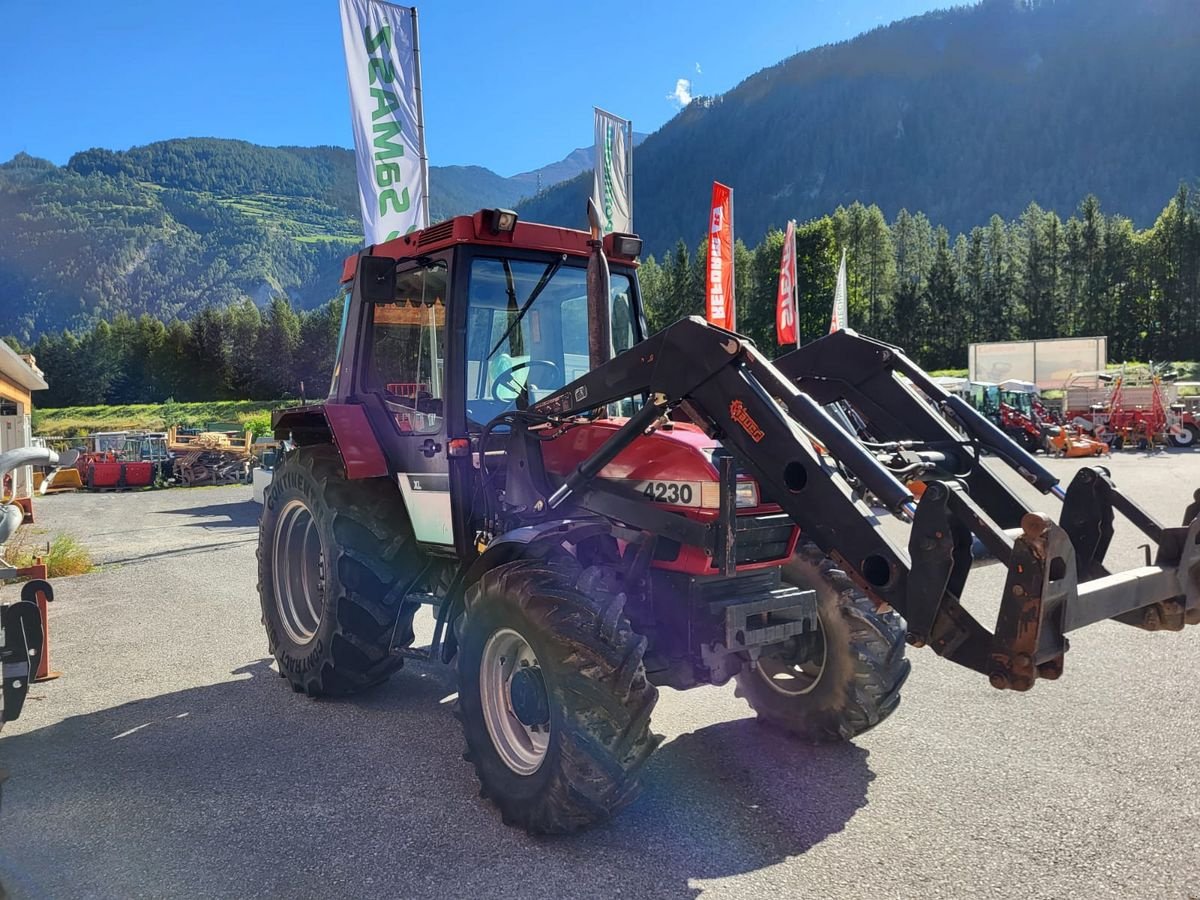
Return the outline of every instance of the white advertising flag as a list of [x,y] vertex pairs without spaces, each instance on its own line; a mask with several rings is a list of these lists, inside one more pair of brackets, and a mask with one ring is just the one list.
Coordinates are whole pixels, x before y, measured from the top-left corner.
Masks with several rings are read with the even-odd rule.
[[847,279],[846,252],[844,248],[837,277],[832,315],[831,320],[830,333],[848,329]]
[[350,99],[360,200],[366,243],[378,243],[429,225],[428,179],[421,100],[419,51],[416,9],[373,0],[340,0],[343,36]]
[[633,233],[631,178],[632,174],[631,157],[631,123],[595,107],[595,157],[593,199],[601,214],[603,233]]

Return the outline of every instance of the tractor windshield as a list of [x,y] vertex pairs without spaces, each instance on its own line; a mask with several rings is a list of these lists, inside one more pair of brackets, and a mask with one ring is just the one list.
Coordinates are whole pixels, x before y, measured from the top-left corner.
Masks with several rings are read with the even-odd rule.
[[[467,327],[466,380],[467,416],[472,423],[481,426],[508,409],[532,403],[589,371],[586,271],[581,261],[560,262],[556,257],[539,260],[476,257],[471,265]],[[630,348],[635,342],[631,277],[614,272],[611,277],[611,311],[614,354]]]

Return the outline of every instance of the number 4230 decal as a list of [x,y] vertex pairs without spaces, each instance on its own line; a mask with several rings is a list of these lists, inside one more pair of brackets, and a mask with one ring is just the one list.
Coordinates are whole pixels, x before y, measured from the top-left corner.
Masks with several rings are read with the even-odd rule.
[[678,506],[697,507],[701,506],[701,482],[673,481],[642,481],[636,483],[635,489],[648,499],[658,502]]

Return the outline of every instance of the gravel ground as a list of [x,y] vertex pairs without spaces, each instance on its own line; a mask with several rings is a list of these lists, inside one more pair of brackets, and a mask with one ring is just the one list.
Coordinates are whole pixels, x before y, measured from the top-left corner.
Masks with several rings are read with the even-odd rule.
[[[535,839],[506,827],[478,793],[449,704],[455,690],[452,670],[413,663],[375,693],[344,701],[312,701],[292,693],[267,660],[255,589],[256,508],[246,486],[116,495],[61,495],[38,501],[40,527],[77,533],[103,565],[92,575],[59,581],[52,611],[52,662],[64,677],[33,689],[23,717],[0,737],[0,765],[11,771],[0,812],[0,883],[15,897],[547,897],[1081,897],[1200,898],[1200,694],[1200,629],[1157,635],[1106,622],[1075,635],[1064,678],[1022,695],[993,691],[984,679],[917,649],[903,704],[891,721],[849,745],[814,747],[788,742],[759,727],[729,688],[662,693],[653,724],[667,739],[646,770],[644,796],[611,824],[571,838]],[[1111,462],[1117,481],[1168,524],[1175,524],[1200,477],[1200,453],[1119,456]],[[986,617],[1003,585],[999,566],[975,570],[970,594]],[[1137,539],[1119,531],[1113,564],[1138,565]],[[1065,476],[1080,463],[1050,461]]]

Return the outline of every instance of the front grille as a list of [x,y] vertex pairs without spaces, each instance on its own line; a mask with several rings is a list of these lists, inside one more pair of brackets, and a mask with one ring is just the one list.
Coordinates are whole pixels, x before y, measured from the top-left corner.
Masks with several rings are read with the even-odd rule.
[[793,533],[794,525],[789,517],[782,513],[751,516],[738,516],[736,522],[735,562],[740,565],[781,559],[787,554]]

